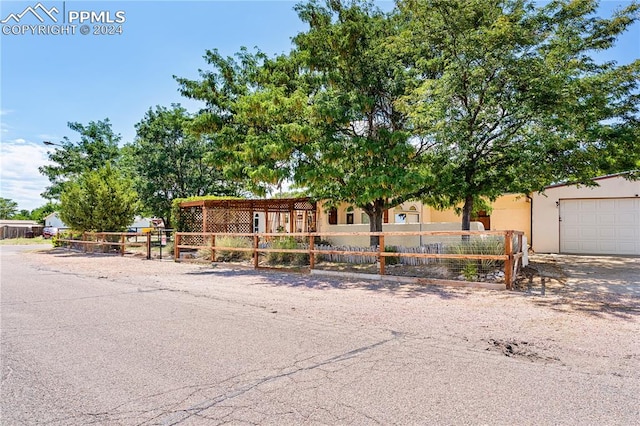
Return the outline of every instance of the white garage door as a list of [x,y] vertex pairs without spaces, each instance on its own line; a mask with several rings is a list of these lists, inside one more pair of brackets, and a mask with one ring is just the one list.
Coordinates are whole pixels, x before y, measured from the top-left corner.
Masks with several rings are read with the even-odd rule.
[[560,200],[560,253],[593,254],[603,254],[640,255],[640,198],[612,198],[610,199],[586,199]]

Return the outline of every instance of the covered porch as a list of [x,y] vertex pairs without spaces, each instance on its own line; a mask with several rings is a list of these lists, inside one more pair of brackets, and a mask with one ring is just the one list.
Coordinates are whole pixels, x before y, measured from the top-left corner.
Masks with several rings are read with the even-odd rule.
[[285,232],[289,233],[304,232],[314,232],[316,228],[316,203],[307,198],[285,198],[281,199],[207,199],[186,201],[179,204],[178,221],[180,231],[187,232],[244,233],[266,233]]

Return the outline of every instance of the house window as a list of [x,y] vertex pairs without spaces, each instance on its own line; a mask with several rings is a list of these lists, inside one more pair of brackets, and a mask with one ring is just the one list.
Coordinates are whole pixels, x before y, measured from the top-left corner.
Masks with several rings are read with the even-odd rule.
[[338,213],[337,208],[331,208],[328,212],[328,224],[333,225],[337,225],[338,221]]
[[352,212],[350,212],[346,214],[346,223],[349,224],[354,224],[354,213]]
[[407,223],[407,214],[405,213],[399,213],[395,214],[395,223],[398,224],[402,224]]
[[383,214],[383,223],[389,223],[389,211],[390,210],[386,209]]

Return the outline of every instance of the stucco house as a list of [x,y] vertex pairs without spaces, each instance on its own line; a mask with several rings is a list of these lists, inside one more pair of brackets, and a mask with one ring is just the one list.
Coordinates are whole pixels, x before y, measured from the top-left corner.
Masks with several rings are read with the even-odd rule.
[[[471,229],[499,231],[512,230],[523,232],[527,243],[537,253],[640,255],[640,181],[629,181],[622,173],[594,178],[595,187],[561,184],[548,186],[542,193],[528,194],[505,194],[492,203],[490,211],[480,212],[472,220]],[[199,232],[205,229],[209,232],[273,232],[277,229],[286,232],[361,233],[366,235],[354,235],[330,236],[331,243],[337,245],[368,246],[369,218],[361,209],[344,203],[330,209],[321,202],[313,203],[307,199],[240,200],[225,200],[194,201],[181,204],[181,209],[197,226],[189,231]],[[453,208],[441,211],[419,201],[409,201],[389,210],[384,213],[383,231],[435,231],[460,230],[461,218]],[[389,245],[418,246],[429,242],[427,236],[389,236],[384,243]],[[213,209],[207,215],[205,207]],[[206,207],[206,203],[217,204]]]
[[[461,216],[457,214],[453,208],[441,211],[419,201],[411,201],[402,204],[385,212],[383,220],[383,231],[449,231],[460,230],[461,224]],[[492,210],[488,212],[480,212],[477,216],[472,218],[471,230],[516,230],[524,232],[527,239],[530,239],[531,213],[531,199],[527,196],[515,194],[509,194],[499,197],[492,205]],[[318,213],[317,228],[319,232],[369,232],[369,222],[367,214],[360,209],[346,204],[342,204],[332,210],[319,206]],[[344,236],[346,237],[331,237],[333,243],[348,245],[366,245],[367,237]],[[407,241],[407,237],[391,237],[385,242],[391,245],[403,245],[408,246],[419,245],[423,242],[416,237],[411,241]]]
[[[490,212],[480,212],[473,220],[471,229],[500,230],[515,230],[524,232],[527,242],[535,252],[544,253],[623,255],[640,255],[640,182],[625,179],[626,172],[593,178],[595,186],[582,186],[567,184],[559,184],[546,187],[543,192],[528,195],[507,194],[498,198],[493,204]],[[418,201],[407,202],[388,211],[384,218],[383,231],[420,231],[459,230],[461,218],[454,209],[438,210]],[[369,230],[368,217],[362,210],[343,204],[334,209],[318,208],[318,230],[326,232],[365,232]],[[364,244],[364,237],[338,237],[340,244]],[[389,244],[417,245],[422,242],[389,240]]]
[[532,194],[532,238],[530,242],[535,252],[546,253],[629,255],[640,255],[640,181],[625,180],[625,173],[621,173],[593,178],[599,186],[592,187],[563,184],[549,186],[540,194]]

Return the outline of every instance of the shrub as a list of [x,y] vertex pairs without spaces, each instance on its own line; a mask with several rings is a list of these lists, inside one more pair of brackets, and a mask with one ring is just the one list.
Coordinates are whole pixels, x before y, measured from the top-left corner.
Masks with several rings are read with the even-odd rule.
[[[267,262],[271,264],[286,264],[305,265],[309,263],[309,255],[306,253],[294,253],[270,252],[267,255]],[[285,236],[274,238],[271,249],[298,249],[298,243],[294,237]]]
[[[398,256],[385,256],[385,264],[388,265],[393,265],[400,264],[400,257]],[[398,251],[397,247],[393,246],[385,246],[385,252],[388,252],[397,253]]]
[[[243,248],[252,248],[253,246],[251,240],[243,237],[232,237],[225,236],[216,238],[216,247]],[[216,250],[216,261],[221,261],[225,262],[234,261],[243,261],[251,258],[251,252],[243,251]],[[210,251],[207,252],[210,256]]]
[[59,247],[62,245],[59,241],[59,238],[61,238],[57,235],[53,235],[51,238],[51,242],[53,247]]
[[[504,243],[504,239],[500,237],[491,237],[481,236],[479,237],[472,237],[467,240],[463,240],[458,243],[448,245],[445,250],[446,254],[477,255],[503,255],[505,252]],[[449,267],[455,271],[460,271],[467,281],[478,280],[478,274],[486,274],[502,266],[503,262],[499,260],[492,260],[488,259],[484,260],[466,259],[451,259],[447,262]]]

